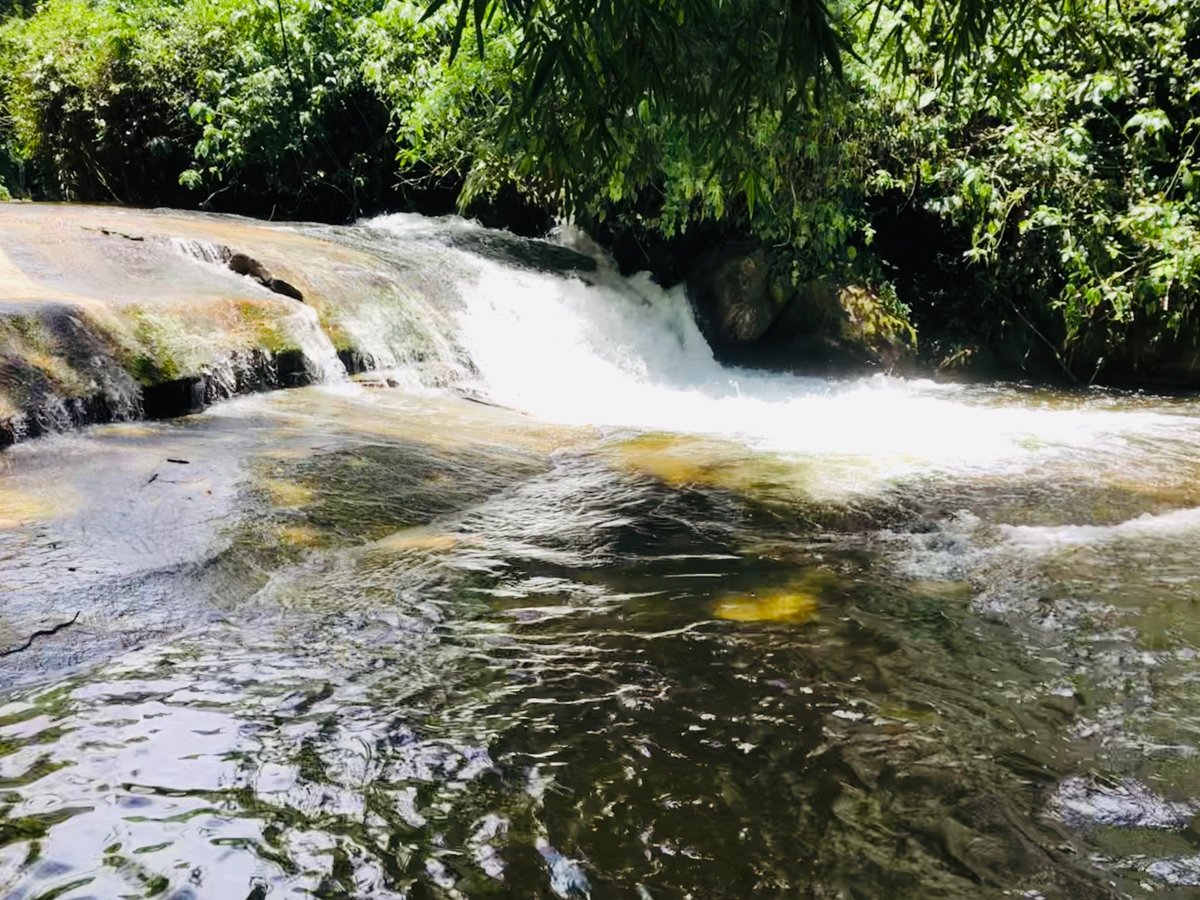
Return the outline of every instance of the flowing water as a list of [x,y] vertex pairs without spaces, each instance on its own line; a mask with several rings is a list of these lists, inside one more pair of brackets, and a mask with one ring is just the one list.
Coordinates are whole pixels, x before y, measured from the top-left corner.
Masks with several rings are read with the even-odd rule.
[[173,423],[115,425],[24,444],[4,454],[0,485],[0,680],[0,893],[7,897],[402,897],[863,898],[1200,896],[1200,854],[1200,417],[1192,401],[868,378],[832,381],[728,369],[713,361],[683,298],[551,244],[521,242],[459,222],[396,217],[322,234],[387,259],[389,301],[359,323],[356,337],[389,372],[356,384],[330,368],[328,385],[240,399]]

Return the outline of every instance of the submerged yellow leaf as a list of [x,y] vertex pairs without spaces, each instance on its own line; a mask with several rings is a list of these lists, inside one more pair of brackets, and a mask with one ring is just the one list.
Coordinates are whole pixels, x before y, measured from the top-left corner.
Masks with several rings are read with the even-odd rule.
[[893,703],[882,703],[877,711],[881,717],[913,722],[934,722],[940,718],[935,708],[922,704],[905,705]]

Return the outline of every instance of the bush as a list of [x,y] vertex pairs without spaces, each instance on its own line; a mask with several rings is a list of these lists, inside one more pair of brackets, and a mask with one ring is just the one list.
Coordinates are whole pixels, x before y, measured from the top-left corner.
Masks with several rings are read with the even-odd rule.
[[1143,0],[1125,5],[1125,17],[1116,16],[1100,1],[1082,6],[1087,18],[1074,26],[1088,38],[1082,43],[1052,32],[1031,50],[1042,63],[1019,82],[1018,105],[998,116],[977,101],[967,116],[938,102],[910,121],[926,154],[900,181],[928,210],[971,236],[966,258],[977,273],[984,300],[996,314],[1014,317],[1051,348],[1063,368],[1082,380],[1093,380],[1105,365],[1165,364],[1181,342],[1195,343],[1200,286],[1200,176],[1195,156],[1200,133],[1200,21],[1194,6],[1169,0]]
[[[762,47],[750,13],[767,15],[774,0],[753,0],[750,6],[694,2],[669,34],[647,32],[645,71],[612,71],[607,63],[631,64],[614,31],[596,46],[617,57],[589,59],[582,78],[562,56],[537,92],[521,81],[523,32],[499,16],[483,32],[484,53],[470,32],[452,60],[457,2],[424,19],[426,3],[399,0],[47,0],[33,12],[0,25],[0,180],[36,196],[187,206],[333,219],[450,196],[464,206],[500,197],[573,219],[609,239],[652,248],[747,234],[770,248],[797,284],[821,277],[896,286],[924,329],[984,342],[1015,327],[1076,378],[1162,359],[1196,337],[1200,274],[1200,188],[1195,159],[1200,133],[1200,16],[1182,0],[1130,0],[1117,16],[1105,0],[1070,3],[1071,16],[1042,15],[990,32],[965,68],[931,36],[945,34],[942,5],[890,0],[879,17],[846,21],[863,61],[892,60],[890,67],[847,58],[842,81],[825,81],[823,95],[777,78],[770,34]],[[733,110],[707,103],[731,77],[749,101]],[[627,27],[659,29],[657,5]],[[587,28],[576,29],[571,40],[590,47]]]
[[352,33],[361,8],[355,3],[290,3],[188,0],[172,3],[122,3],[105,0],[49,0],[30,19],[11,18],[0,33],[0,62],[13,142],[20,156],[29,162],[36,191],[47,197],[154,204],[215,206],[224,194],[232,201],[227,208],[266,213],[277,206],[285,213],[318,210],[326,217],[349,216],[361,211],[363,189],[381,194],[392,170],[387,111],[367,89],[359,73]]

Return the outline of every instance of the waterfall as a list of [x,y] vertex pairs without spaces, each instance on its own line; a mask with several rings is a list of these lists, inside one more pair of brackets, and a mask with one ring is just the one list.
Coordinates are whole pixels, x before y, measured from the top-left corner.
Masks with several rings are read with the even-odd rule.
[[[357,244],[404,261],[403,265],[421,273],[428,297],[440,297],[436,322],[430,313],[421,327],[443,355],[439,371],[455,371],[454,378],[440,382],[553,422],[724,437],[770,452],[873,457],[883,465],[940,464],[995,465],[1007,459],[1026,460],[1030,453],[1118,445],[1126,433],[1156,428],[1169,432],[1179,420],[1161,412],[1107,411],[1101,402],[996,404],[992,389],[875,375],[837,380],[731,367],[718,362],[701,334],[683,288],[662,289],[646,273],[623,278],[603,255],[590,249],[593,272],[539,269],[527,259],[564,248],[547,242],[528,242],[520,260],[510,248],[494,246],[495,233],[456,218],[431,219],[413,215],[389,215],[355,226]],[[409,369],[402,382],[422,381]]]
[[[307,379],[319,383],[346,381],[347,373],[329,336],[323,329],[317,311],[307,305],[288,300],[295,309],[280,320],[280,327],[288,342],[300,351]],[[215,269],[243,289],[266,296],[275,296],[267,288],[248,277],[229,270],[228,265],[233,252],[229,247],[210,241],[176,237],[171,239],[171,246],[184,256],[210,269]],[[244,362],[235,357],[215,363],[211,374],[226,395],[235,393],[239,366]]]

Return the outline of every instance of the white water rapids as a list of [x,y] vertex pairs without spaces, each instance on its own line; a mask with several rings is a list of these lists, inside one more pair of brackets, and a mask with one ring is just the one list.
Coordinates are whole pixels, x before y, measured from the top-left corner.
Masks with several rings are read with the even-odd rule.
[[[1043,459],[1080,451],[1128,454],[1130,438],[1171,438],[1195,427],[1188,410],[1114,400],[1100,393],[1055,400],[1041,395],[877,375],[838,380],[728,367],[717,361],[702,335],[682,286],[665,291],[643,273],[625,279],[581,237],[566,231],[559,239],[589,251],[598,265],[586,278],[520,268],[462,251],[438,248],[449,262],[443,273],[462,302],[455,307],[453,338],[474,369],[468,384],[474,393],[547,421],[720,437],[740,442],[758,450],[790,455],[868,458],[875,477],[945,468],[1025,468]],[[392,215],[365,223],[374,235],[404,243],[429,239],[436,234],[486,231],[462,220],[433,220],[411,215]],[[400,381],[410,384],[416,379],[400,372]]]

